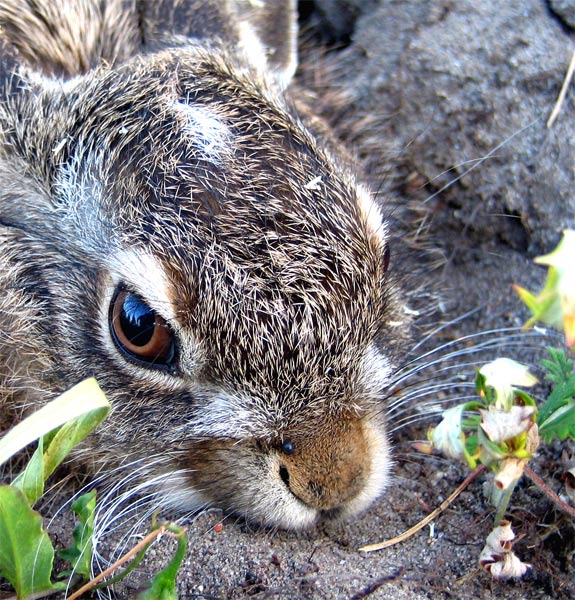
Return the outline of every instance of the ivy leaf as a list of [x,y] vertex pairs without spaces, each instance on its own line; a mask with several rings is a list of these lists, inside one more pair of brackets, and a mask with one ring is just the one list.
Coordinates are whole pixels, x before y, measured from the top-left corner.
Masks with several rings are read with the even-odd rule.
[[88,580],[90,577],[90,568],[92,557],[92,549],[94,526],[94,516],[96,505],[96,490],[93,490],[81,496],[72,504],[71,508],[78,517],[79,521],[74,530],[73,535],[73,544],[69,547],[59,552],[59,556],[73,565],[73,572],[82,575]]
[[53,584],[50,579],[54,556],[54,550],[48,535],[42,527],[42,519],[39,513],[31,509],[23,493],[19,489],[6,485],[0,487],[0,556],[0,577],[6,579],[16,591],[18,600],[34,594],[62,588],[61,586]]

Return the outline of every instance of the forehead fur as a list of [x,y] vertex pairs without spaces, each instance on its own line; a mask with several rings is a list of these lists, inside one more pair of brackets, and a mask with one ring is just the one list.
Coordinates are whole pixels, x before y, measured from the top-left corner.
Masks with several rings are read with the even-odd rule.
[[109,262],[109,267],[116,284],[122,283],[129,287],[131,291],[137,293],[167,321],[175,324],[176,318],[172,298],[172,285],[168,278],[161,261],[143,249],[129,248],[123,249],[117,248],[106,258]]
[[219,165],[225,157],[229,157],[232,153],[233,136],[228,127],[217,114],[204,105],[191,103],[180,100],[171,103],[171,107],[175,113],[176,119],[181,119],[183,133],[193,147],[200,152],[200,159]]

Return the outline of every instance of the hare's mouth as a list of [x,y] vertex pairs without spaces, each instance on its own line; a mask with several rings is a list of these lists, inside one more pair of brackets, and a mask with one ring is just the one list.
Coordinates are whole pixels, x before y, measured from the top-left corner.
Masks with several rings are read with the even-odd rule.
[[175,471],[186,476],[173,477],[172,488],[166,495],[166,501],[179,510],[189,511],[199,507],[215,507],[260,526],[296,530],[310,528],[323,521],[344,520],[367,509],[387,486],[390,461],[384,426],[366,417],[347,421],[337,420],[337,426],[320,436],[291,436],[276,444],[249,441],[205,439],[192,444],[182,451],[182,460]]

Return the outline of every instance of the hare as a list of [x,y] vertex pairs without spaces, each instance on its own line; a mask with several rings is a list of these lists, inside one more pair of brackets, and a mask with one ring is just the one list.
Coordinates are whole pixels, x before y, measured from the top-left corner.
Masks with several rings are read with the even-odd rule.
[[139,2],[75,0],[38,3],[31,0],[0,0],[0,412],[2,428],[88,376],[95,376],[113,406],[110,417],[73,457],[89,471],[115,479],[131,474],[164,505],[183,511],[214,505],[266,526],[298,529],[360,513],[385,491],[391,460],[384,414],[389,382],[399,359],[409,324],[390,265],[390,229],[368,188],[357,179],[351,162],[309,111],[297,112],[287,90],[296,68],[296,10],[294,1]]

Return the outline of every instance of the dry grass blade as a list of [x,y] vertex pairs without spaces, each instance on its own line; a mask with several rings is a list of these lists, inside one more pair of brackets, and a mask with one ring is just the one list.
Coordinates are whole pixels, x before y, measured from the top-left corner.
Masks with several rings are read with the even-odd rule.
[[407,539],[425,527],[429,523],[447,509],[452,502],[460,495],[477,476],[484,471],[486,467],[484,465],[480,465],[470,473],[467,477],[445,501],[438,507],[414,526],[398,536],[382,542],[361,547],[359,551],[370,552],[380,550],[394,545]]
[[547,122],[547,127],[550,128],[552,127],[559,113],[560,112],[575,70],[575,49],[574,49],[568,69],[567,73],[562,86],[557,100],[549,118]]
[[85,593],[93,588],[100,582],[140,552],[161,535],[166,534],[171,537],[178,537],[186,534],[186,529],[179,533],[175,533],[168,530],[166,526],[160,526],[159,528],[151,532],[146,536],[128,552],[108,568],[79,589],[73,594],[68,597],[68,600],[75,600],[80,597]]

